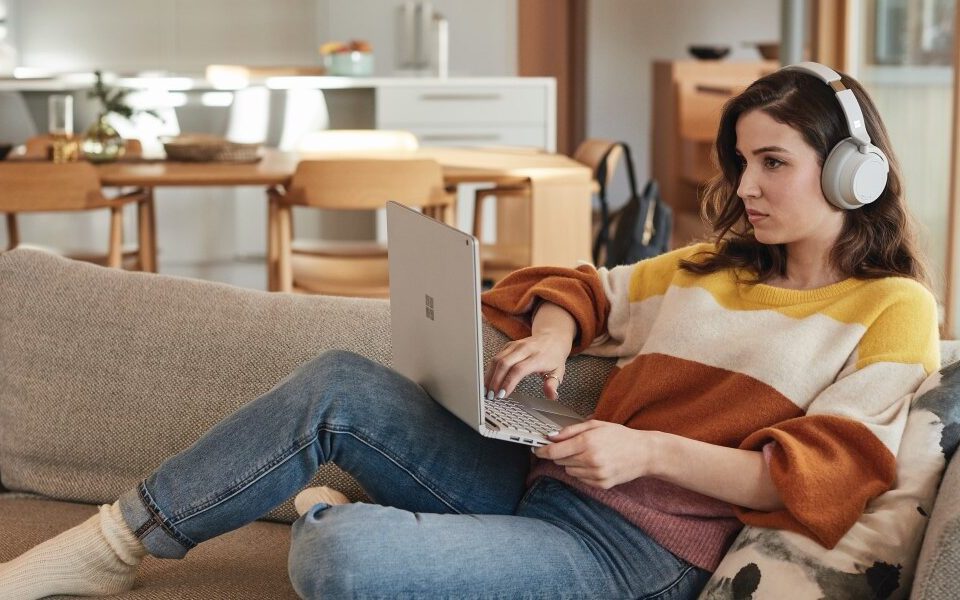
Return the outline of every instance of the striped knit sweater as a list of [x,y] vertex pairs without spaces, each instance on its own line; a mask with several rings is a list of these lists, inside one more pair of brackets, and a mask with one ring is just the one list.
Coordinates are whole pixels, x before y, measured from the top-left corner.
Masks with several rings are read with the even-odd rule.
[[701,568],[714,570],[743,523],[801,533],[832,548],[864,511],[867,502],[890,488],[895,479],[895,457],[914,390],[939,364],[936,302],[920,283],[897,277],[869,280],[850,279],[814,290],[792,290],[760,284],[738,283],[730,270],[702,276],[681,270],[678,263],[714,246],[701,243],[629,266],[611,269],[531,267],[510,275],[482,297],[485,318],[514,339],[529,336],[532,310],[540,300],[556,303],[575,316],[579,334],[572,351],[619,358],[599,398],[594,418],[641,429],[658,430],[726,447],[762,450],[785,509],[765,513],[734,506],[647,476],[604,490],[587,486],[550,461],[536,461],[529,480],[544,476],[556,478],[613,508],[676,555]]

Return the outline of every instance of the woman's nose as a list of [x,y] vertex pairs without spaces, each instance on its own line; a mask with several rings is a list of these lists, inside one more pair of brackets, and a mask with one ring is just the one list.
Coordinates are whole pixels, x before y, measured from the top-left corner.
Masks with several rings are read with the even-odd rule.
[[741,174],[737,192],[739,198],[753,197],[758,197],[760,194],[760,189],[756,181],[756,179],[749,168],[745,168]]

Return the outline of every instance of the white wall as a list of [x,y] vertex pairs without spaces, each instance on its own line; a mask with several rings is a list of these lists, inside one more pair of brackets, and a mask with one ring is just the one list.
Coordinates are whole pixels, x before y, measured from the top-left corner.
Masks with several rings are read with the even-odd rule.
[[156,69],[199,72],[209,63],[300,64],[316,61],[315,0],[131,0],[9,0],[14,6],[15,20],[12,24],[19,47],[21,64],[57,70],[86,70],[97,68],[116,70]]
[[[760,57],[753,48],[742,47],[742,42],[779,40],[779,2],[767,0],[591,0],[588,13],[587,70],[587,136],[620,139],[628,143],[633,151],[640,186],[649,176],[652,132],[652,61],[690,58],[686,48],[692,44],[726,44],[733,48],[727,60],[754,60]],[[619,174],[610,199],[615,203],[626,197],[625,176]]]

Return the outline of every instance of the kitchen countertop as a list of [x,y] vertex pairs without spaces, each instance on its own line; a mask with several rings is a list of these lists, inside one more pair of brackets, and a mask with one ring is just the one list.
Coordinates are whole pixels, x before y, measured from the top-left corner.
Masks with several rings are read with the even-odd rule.
[[[128,76],[105,79],[108,84],[138,89],[177,91],[189,91],[236,90],[251,87],[266,87],[272,89],[360,89],[413,86],[421,87],[434,86],[440,87],[475,86],[541,86],[547,82],[554,82],[553,78],[541,77],[455,77],[447,78],[425,77],[356,77],[291,75],[270,77],[234,78],[212,81],[202,74],[192,74],[178,75],[155,75]],[[94,77],[92,73],[75,73],[46,78],[22,78],[0,77],[0,91],[35,92],[63,92],[87,90],[93,85]]]

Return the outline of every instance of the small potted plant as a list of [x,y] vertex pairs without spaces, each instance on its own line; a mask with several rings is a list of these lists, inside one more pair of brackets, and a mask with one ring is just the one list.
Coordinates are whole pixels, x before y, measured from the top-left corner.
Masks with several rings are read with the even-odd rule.
[[158,113],[152,110],[136,110],[126,103],[126,98],[132,90],[123,88],[112,88],[104,84],[101,71],[95,71],[95,84],[87,93],[87,97],[98,101],[100,105],[100,110],[97,118],[93,125],[86,131],[81,145],[81,149],[86,158],[93,162],[106,162],[118,159],[123,155],[125,148],[125,141],[109,123],[107,118],[111,114],[115,114],[129,120],[134,114],[143,112],[162,120]]

